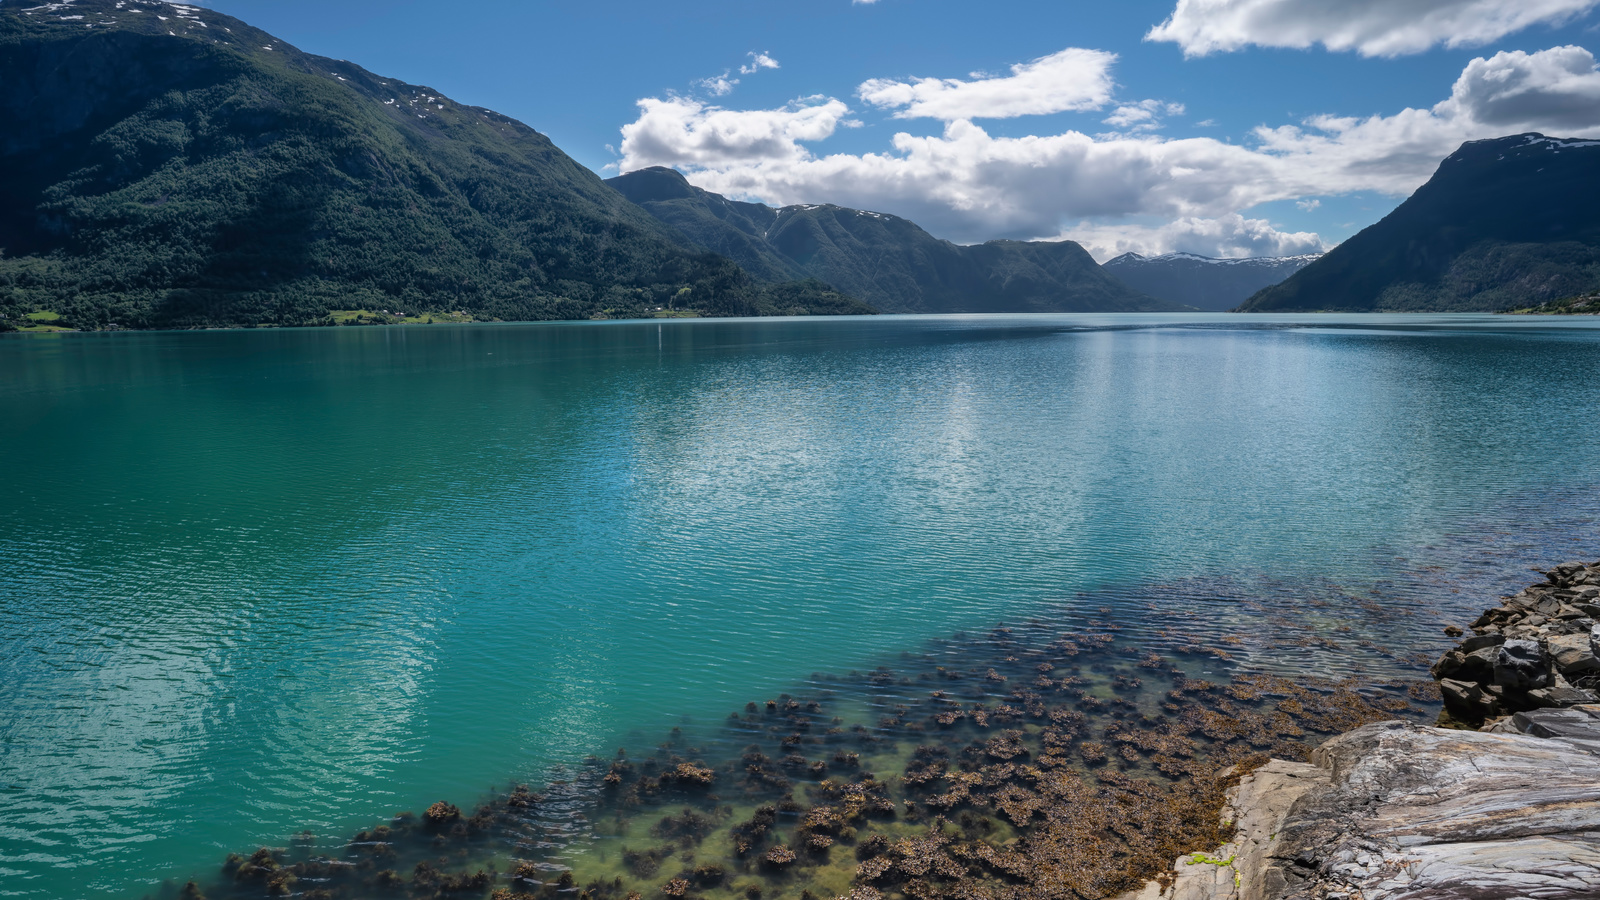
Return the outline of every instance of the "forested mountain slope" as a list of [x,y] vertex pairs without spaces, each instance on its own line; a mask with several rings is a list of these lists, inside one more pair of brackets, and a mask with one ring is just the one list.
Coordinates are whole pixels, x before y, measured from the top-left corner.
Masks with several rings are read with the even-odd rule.
[[1600,288],[1600,142],[1522,135],[1467,143],[1443,161],[1433,177],[1387,217],[1365,229],[1279,285],[1262,290],[1241,307],[1244,311],[1488,311],[1531,306]]
[[994,241],[976,246],[961,246],[937,238],[902,217],[829,205],[797,205],[776,209],[760,204],[734,201],[692,185],[676,170],[657,167],[634,171],[606,181],[624,195],[705,247],[734,259],[759,278],[780,279],[810,276],[824,281],[887,312],[910,313],[1141,311],[1181,309],[1179,305],[1141,294],[1104,272],[1081,246],[1071,241],[1047,242]]
[[757,283],[730,261],[704,252],[626,200],[525,124],[344,62],[308,55],[243,22],[207,9],[143,0],[70,0],[48,4],[0,1],[0,276],[0,319],[49,308],[77,327],[178,327],[315,322],[330,309],[465,310],[484,318],[535,319],[635,313],[670,304],[721,315],[781,311],[868,311],[817,284],[791,286],[778,293]]

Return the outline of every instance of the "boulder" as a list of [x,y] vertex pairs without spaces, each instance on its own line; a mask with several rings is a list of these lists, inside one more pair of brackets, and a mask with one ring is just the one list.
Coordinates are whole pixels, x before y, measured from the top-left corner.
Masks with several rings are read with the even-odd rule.
[[[1571,687],[1559,687],[1536,689],[1528,692],[1527,696],[1537,707],[1562,708],[1597,703],[1596,694],[1590,691]],[[1516,715],[1524,715],[1520,712]]]
[[1497,646],[1489,645],[1466,652],[1461,649],[1449,651],[1429,670],[1435,679],[1448,679],[1481,683],[1489,683],[1493,681],[1498,650]]
[[1585,634],[1563,635],[1550,637],[1547,641],[1547,650],[1557,669],[1561,674],[1569,678],[1600,672],[1600,661],[1593,649],[1594,633]]
[[1444,678],[1440,682],[1442,699],[1445,707],[1454,718],[1465,722],[1476,722],[1502,714],[1499,699],[1475,683]]
[[1508,640],[1498,648],[1494,666],[1494,684],[1521,691],[1551,686],[1552,682],[1551,662],[1537,641],[1531,640]]

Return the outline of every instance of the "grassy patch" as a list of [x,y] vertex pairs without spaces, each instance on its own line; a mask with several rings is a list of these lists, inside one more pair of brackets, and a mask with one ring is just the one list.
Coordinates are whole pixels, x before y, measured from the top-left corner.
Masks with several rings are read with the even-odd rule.
[[1600,292],[1590,292],[1549,302],[1538,306],[1510,309],[1503,311],[1508,314],[1537,315],[1600,315]]
[[410,314],[400,311],[358,309],[360,310],[330,310],[327,318],[334,325],[413,325],[466,323],[476,321],[472,315],[462,311],[440,312],[422,312]]
[[51,311],[36,311],[25,315],[22,320],[23,324],[18,324],[15,330],[24,333],[54,333],[71,331],[76,330],[60,324],[62,318],[58,313]]

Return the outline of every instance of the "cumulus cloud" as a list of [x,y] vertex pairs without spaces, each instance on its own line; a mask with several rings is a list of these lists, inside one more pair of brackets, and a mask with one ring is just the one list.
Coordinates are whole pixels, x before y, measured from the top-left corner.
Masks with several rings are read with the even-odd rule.
[[1319,43],[1333,51],[1354,50],[1366,56],[1395,56],[1421,52],[1439,44],[1450,47],[1480,46],[1535,24],[1561,24],[1598,6],[1600,0],[1179,0],[1172,15],[1146,35],[1147,40],[1176,42],[1188,57],[1237,50],[1248,45],[1305,49]]
[[1152,214],[1165,216],[1216,215],[1259,203],[1263,185],[1280,180],[1273,160],[1252,150],[1210,139],[1167,141],[1148,136],[1121,136],[1107,140],[1075,132],[1046,136],[996,137],[972,122],[956,121],[936,136],[895,135],[892,152],[790,157],[781,163],[708,167],[689,173],[695,183],[725,194],[758,196],[780,204],[825,201],[901,214],[946,237],[974,241],[997,237],[1035,237],[1058,232],[1064,219]]
[[1315,232],[1283,232],[1266,219],[1251,219],[1235,213],[1213,218],[1185,217],[1159,225],[1081,223],[1062,232],[1060,238],[1077,241],[1099,261],[1103,262],[1127,252],[1150,256],[1182,252],[1217,258],[1240,258],[1270,256],[1292,256],[1321,253],[1330,248]]
[[1429,109],[1406,109],[1394,115],[1364,118],[1314,117],[1299,125],[1256,129],[1259,151],[1300,169],[1302,181],[1327,184],[1328,190],[1303,190],[1302,195],[1339,193],[1367,189],[1398,195],[1408,194],[1431,174],[1438,160],[1466,141],[1531,131],[1578,137],[1600,136],[1600,76],[1593,53],[1581,47],[1563,46],[1532,53],[1512,51],[1470,61],[1453,85],[1450,97]]
[[[818,155],[808,145],[826,139],[848,121],[849,108],[836,98],[812,98],[772,110],[729,110],[679,98],[640,101],[641,118],[623,128],[623,171],[650,165],[676,165],[703,187],[726,194],[757,197],[775,204],[830,202],[904,215],[941,236],[960,241],[1055,236],[1069,226],[1089,236],[1085,221],[1124,229],[1098,232],[1140,246],[1230,255],[1229,248],[1269,248],[1272,253],[1296,252],[1310,238],[1296,233],[1280,240],[1237,214],[1262,203],[1371,191],[1402,197],[1418,187],[1461,142],[1532,130],[1576,138],[1600,136],[1600,77],[1590,51],[1569,45],[1533,53],[1507,52],[1469,62],[1446,98],[1432,107],[1367,118],[1316,117],[1294,125],[1258,128],[1247,145],[1200,137],[1173,139],[1138,130],[1093,136],[1074,131],[1046,135],[995,136],[968,119],[949,120],[937,135],[895,134],[890,147],[872,153]],[[1169,230],[1150,233],[1121,223],[1156,218],[1174,220]],[[1112,237],[1098,237],[1101,246],[1116,247]]]
[[1011,66],[1011,75],[991,77],[972,76],[971,80],[926,78],[908,80],[872,79],[859,86],[858,95],[868,104],[885,109],[895,109],[895,118],[932,118],[947,121],[984,118],[1002,118],[1099,109],[1109,103],[1115,86],[1110,71],[1118,56],[1104,51],[1070,48],[1030,62]]
[[780,63],[767,54],[753,51],[748,54],[750,62],[741,66],[739,70],[741,74],[748,75],[754,74],[763,69],[780,69]]
[[801,142],[821,141],[831,136],[849,112],[848,106],[837,99],[819,97],[803,98],[776,110],[733,111],[680,96],[661,99],[647,98],[639,101],[640,118],[622,128],[620,170],[625,171],[658,165],[707,170],[780,163],[793,164],[811,158]]
[[1502,52],[1489,59],[1474,59],[1466,68],[1452,90],[1450,114],[1466,116],[1477,122],[1518,131],[1530,125],[1567,130],[1592,127],[1600,104],[1600,79],[1593,54],[1578,46],[1564,46],[1532,54],[1520,51]]

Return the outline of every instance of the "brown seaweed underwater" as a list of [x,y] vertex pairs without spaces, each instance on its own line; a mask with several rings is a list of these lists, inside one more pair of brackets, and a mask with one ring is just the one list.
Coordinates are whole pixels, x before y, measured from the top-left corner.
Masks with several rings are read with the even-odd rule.
[[1371,682],[1237,673],[1202,681],[1200,668],[1227,662],[1228,651],[1185,638],[1158,643],[1119,641],[1118,626],[1093,620],[1077,632],[1037,621],[975,637],[957,636],[928,655],[904,657],[898,669],[813,677],[810,696],[784,695],[747,704],[697,747],[677,729],[657,748],[588,759],[576,774],[535,791],[519,786],[468,812],[443,802],[331,845],[304,834],[290,847],[230,857],[213,883],[183,886],[183,898],[478,898],[501,900],[743,900],[1105,898],[1165,872],[1181,853],[1212,850],[1227,838],[1219,813],[1229,779],[1270,756],[1299,759],[1328,735],[1383,718],[1430,718],[1438,709],[1433,681]]

